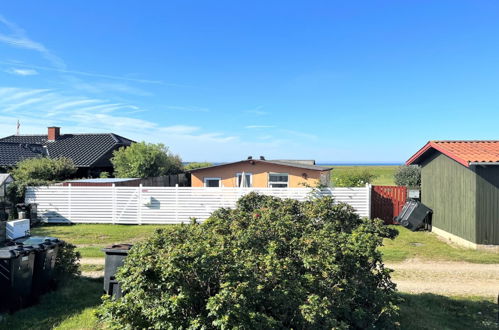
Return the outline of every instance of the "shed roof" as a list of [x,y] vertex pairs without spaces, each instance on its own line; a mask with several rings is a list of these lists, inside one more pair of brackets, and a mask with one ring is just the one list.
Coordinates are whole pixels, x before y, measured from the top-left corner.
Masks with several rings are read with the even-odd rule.
[[427,156],[429,152],[436,150],[455,160],[459,163],[467,167],[471,165],[499,165],[499,140],[482,140],[466,141],[460,140],[458,141],[430,141],[406,162],[407,165],[416,164],[420,164]]
[[93,178],[89,179],[83,179],[71,180],[65,181],[68,183],[111,183],[126,182],[131,181],[140,180],[140,178]]
[[326,167],[322,166],[305,164],[301,162],[290,160],[272,160],[250,159],[234,162],[199,168],[188,171],[191,172],[195,172],[201,170],[218,167],[231,165],[248,162],[260,163],[267,164],[271,164],[283,166],[299,168],[317,171],[328,171],[332,169],[332,167]]

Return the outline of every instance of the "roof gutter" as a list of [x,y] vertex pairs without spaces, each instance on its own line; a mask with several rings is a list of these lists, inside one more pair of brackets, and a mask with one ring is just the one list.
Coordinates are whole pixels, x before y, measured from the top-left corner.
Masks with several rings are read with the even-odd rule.
[[474,166],[482,165],[499,166],[499,162],[470,162],[469,165],[476,165]]

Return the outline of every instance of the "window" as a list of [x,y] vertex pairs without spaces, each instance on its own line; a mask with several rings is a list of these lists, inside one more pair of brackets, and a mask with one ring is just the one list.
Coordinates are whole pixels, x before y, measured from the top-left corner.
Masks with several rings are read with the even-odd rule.
[[[245,186],[249,187],[252,187],[252,173],[247,173],[245,172],[246,181],[247,185]],[[242,173],[236,173],[237,183],[237,187],[241,187]]]
[[287,188],[288,186],[288,173],[269,173],[269,181],[268,183],[269,187],[274,188]]
[[204,178],[204,186],[207,187],[220,187],[221,185],[221,178]]

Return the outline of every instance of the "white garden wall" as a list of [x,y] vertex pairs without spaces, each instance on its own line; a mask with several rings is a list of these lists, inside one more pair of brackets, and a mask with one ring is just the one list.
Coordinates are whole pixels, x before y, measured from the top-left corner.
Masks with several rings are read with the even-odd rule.
[[[25,202],[38,204],[38,216],[42,221],[52,223],[103,223],[126,224],[167,224],[188,223],[194,217],[201,221],[206,220],[214,210],[223,207],[234,207],[237,201],[241,196],[253,191],[282,198],[291,198],[303,201],[310,197],[311,189],[307,188],[203,188],[181,187],[83,187],[61,186],[50,186],[46,187],[28,187]],[[339,202],[346,202],[355,208],[358,214],[364,217],[370,217],[370,186],[358,188],[329,188],[319,191],[323,195],[331,195]]]

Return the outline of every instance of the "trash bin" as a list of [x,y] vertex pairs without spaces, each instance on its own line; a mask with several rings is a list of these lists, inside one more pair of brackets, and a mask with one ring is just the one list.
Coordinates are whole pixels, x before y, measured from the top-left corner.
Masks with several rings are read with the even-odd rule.
[[26,305],[29,301],[32,289],[32,280],[35,256],[33,248],[15,245],[0,248],[0,309],[13,311]]
[[32,288],[33,298],[35,298],[39,295],[48,292],[53,288],[55,283],[54,276],[54,270],[58,249],[61,242],[57,238],[38,236],[33,236],[29,237],[21,238],[15,240],[15,244],[21,244],[24,246],[31,246],[34,248],[35,256]]
[[117,244],[119,245],[114,245],[104,248],[103,251],[106,255],[105,262],[104,285],[104,291],[109,295],[115,298],[120,298],[123,294],[120,287],[119,283],[115,280],[115,275],[119,267],[123,265],[125,259],[133,245],[129,244]]
[[415,231],[422,227],[428,220],[432,213],[432,210],[423,204],[418,201],[414,200],[407,201],[398,217],[396,217],[395,221],[399,222],[401,225],[413,231]]

